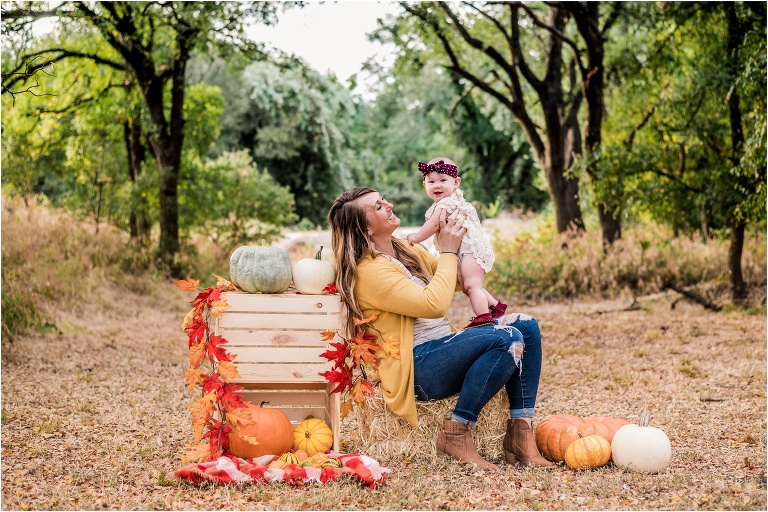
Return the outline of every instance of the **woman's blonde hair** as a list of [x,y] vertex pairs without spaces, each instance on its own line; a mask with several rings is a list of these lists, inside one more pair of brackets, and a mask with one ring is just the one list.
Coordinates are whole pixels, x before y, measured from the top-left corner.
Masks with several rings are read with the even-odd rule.
[[[328,213],[327,220],[331,230],[331,241],[337,269],[336,287],[345,306],[343,326],[345,336],[353,336],[355,329],[353,318],[365,318],[355,296],[355,287],[358,263],[365,254],[375,258],[379,253],[369,235],[367,229],[367,220],[364,209],[356,200],[377,190],[367,187],[358,187],[344,192],[335,200]],[[392,241],[397,259],[414,275],[428,283],[432,276],[423,266],[402,241],[393,237]]]

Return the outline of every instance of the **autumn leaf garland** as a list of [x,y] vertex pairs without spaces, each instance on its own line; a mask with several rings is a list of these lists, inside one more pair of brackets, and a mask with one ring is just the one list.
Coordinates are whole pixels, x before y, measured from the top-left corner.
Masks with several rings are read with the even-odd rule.
[[340,408],[340,418],[344,418],[353,410],[353,404],[363,407],[366,400],[366,395],[374,393],[373,386],[367,374],[379,369],[375,352],[381,348],[386,354],[397,359],[401,358],[399,341],[393,339],[384,340],[381,346],[375,343],[377,336],[365,333],[365,328],[375,329],[371,324],[376,318],[376,314],[366,319],[353,319],[355,326],[364,328],[357,331],[354,337],[348,339],[333,331],[326,331],[322,333],[324,341],[332,341],[337,337],[342,341],[329,343],[331,348],[319,355],[333,363],[332,369],[319,374],[327,379],[329,383],[336,384],[331,393],[341,393],[343,398]]
[[[189,365],[185,380],[191,396],[200,386],[202,395],[188,404],[192,421],[193,441],[187,448],[181,463],[206,462],[217,458],[228,451],[229,435],[233,429],[254,423],[245,408],[249,405],[238,392],[245,388],[230,381],[240,376],[233,362],[235,356],[225,350],[227,340],[211,331],[210,325],[211,317],[219,318],[231,306],[221,296],[222,292],[241,290],[222,277],[217,276],[217,285],[202,290],[198,288],[199,281],[189,278],[177,281],[176,285],[183,291],[198,292],[192,303],[192,308],[183,320],[182,329],[188,333]],[[366,329],[376,329],[370,324],[376,319],[375,315],[365,319],[353,319],[355,326],[360,327],[353,338],[348,339],[333,331],[321,332],[323,341],[329,341],[329,349],[319,355],[333,362],[332,369],[320,374],[335,386],[331,393],[342,393],[344,400],[341,405],[340,415],[343,419],[352,411],[354,403],[363,408],[367,395],[375,393],[368,375],[379,368],[375,352],[380,349],[393,358],[400,359],[400,342],[393,339],[384,339],[381,345],[375,343],[377,336],[366,333]],[[338,294],[332,282],[322,291]],[[252,444],[259,444],[257,439],[245,435],[238,434]],[[332,342],[338,337],[341,342]]]
[[[211,316],[218,317],[231,306],[221,297],[221,293],[227,291],[240,291],[237,287],[222,277],[217,276],[217,285],[203,290],[198,289],[199,281],[189,278],[177,281],[176,285],[183,291],[198,292],[192,303],[192,309],[183,320],[182,329],[188,333],[189,360],[190,364],[185,380],[192,396],[199,385],[202,395],[188,404],[192,420],[193,440],[182,458],[182,464],[189,462],[204,462],[216,459],[228,450],[228,435],[232,430],[232,426],[239,427],[254,423],[244,411],[248,404],[238,392],[244,388],[230,381],[240,376],[233,362],[235,356],[225,350],[226,339],[211,332],[210,324]],[[255,438],[244,436],[250,443],[259,444]]]

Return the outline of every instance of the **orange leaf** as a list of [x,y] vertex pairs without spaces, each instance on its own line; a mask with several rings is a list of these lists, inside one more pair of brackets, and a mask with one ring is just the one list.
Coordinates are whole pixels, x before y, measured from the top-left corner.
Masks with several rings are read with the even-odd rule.
[[360,320],[356,318],[353,318],[353,322],[355,326],[357,326],[365,324],[376,320],[377,316],[375,313],[368,318]]
[[211,314],[217,318],[221,319],[221,313],[231,308],[230,304],[224,298],[219,300],[215,300],[211,302],[211,306],[210,308]]
[[236,408],[226,412],[226,418],[227,422],[233,429],[237,429],[254,424],[252,416],[248,408]]
[[203,385],[202,371],[198,368],[189,368],[187,371],[185,381],[189,387],[190,394],[194,393],[197,384]]
[[222,289],[226,291],[240,291],[239,288],[229,281],[222,277],[215,274],[213,276],[217,278],[216,288]]
[[395,359],[400,359],[400,343],[397,339],[389,338],[381,345],[382,351],[387,355]]
[[188,312],[183,321],[181,327],[182,331],[185,331],[187,327],[192,321],[196,313],[196,309],[193,309]]
[[206,462],[210,459],[210,450],[208,442],[205,442],[197,445],[187,445],[189,449],[185,453],[180,464]]
[[175,283],[180,290],[185,291],[194,292],[199,284],[200,280],[195,280],[189,277],[185,280],[179,280],[175,282]]
[[329,331],[325,331],[321,332],[322,341],[328,341],[334,339],[336,335],[336,333],[337,332],[328,330]]
[[350,399],[340,404],[340,418],[343,419],[345,418],[352,412],[353,408],[353,403],[351,399]]
[[235,365],[230,362],[219,360],[217,366],[217,371],[224,381],[228,382],[236,378],[241,377]]
[[206,344],[205,340],[199,342],[192,345],[189,350],[189,358],[190,364],[193,368],[197,368],[200,364],[202,360],[205,356],[206,350]]
[[361,360],[375,368],[377,367],[376,359],[374,352],[379,349],[379,346],[371,341],[372,336],[366,336],[360,331],[351,341],[350,351],[354,361],[355,365],[359,365]]
[[353,400],[360,405],[363,405],[366,399],[365,393],[372,394],[374,393],[371,383],[366,380],[362,379],[358,381],[354,388],[354,393]]
[[187,405],[190,410],[190,414],[192,418],[192,427],[194,434],[194,443],[199,442],[202,438],[204,427],[215,411],[216,391],[212,391]]

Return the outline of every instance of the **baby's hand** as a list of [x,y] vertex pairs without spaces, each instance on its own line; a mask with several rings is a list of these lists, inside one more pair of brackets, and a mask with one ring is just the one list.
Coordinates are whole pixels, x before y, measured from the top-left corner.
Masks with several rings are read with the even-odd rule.
[[408,234],[406,237],[407,240],[411,247],[412,246],[414,245],[414,242],[411,240],[413,239],[415,235],[413,234]]

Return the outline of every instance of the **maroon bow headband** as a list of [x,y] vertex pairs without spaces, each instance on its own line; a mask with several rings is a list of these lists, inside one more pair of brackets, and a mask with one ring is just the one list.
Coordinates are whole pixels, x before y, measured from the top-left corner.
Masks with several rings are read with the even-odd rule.
[[422,172],[423,176],[425,176],[431,172],[436,172],[445,174],[450,176],[454,178],[458,178],[458,167],[455,165],[445,163],[442,159],[432,164],[428,164],[420,162],[418,164],[418,170]]

